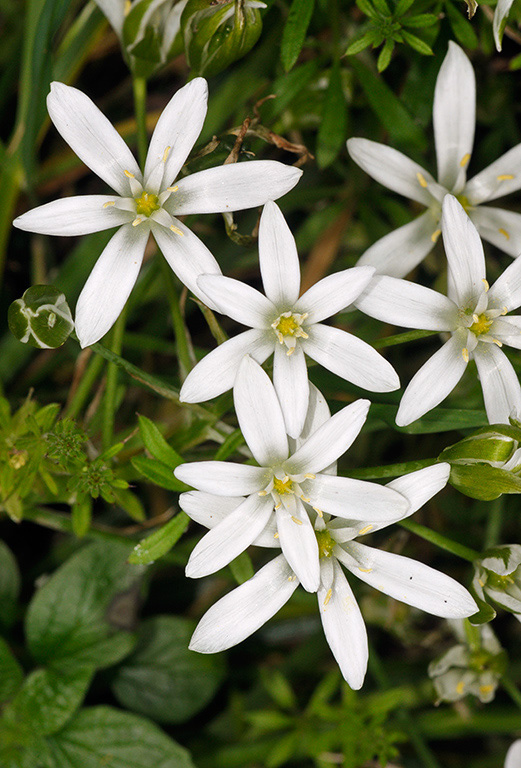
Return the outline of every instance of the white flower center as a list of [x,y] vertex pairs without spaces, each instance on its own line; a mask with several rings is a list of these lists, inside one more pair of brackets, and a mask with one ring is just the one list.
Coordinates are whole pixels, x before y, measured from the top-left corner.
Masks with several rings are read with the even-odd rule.
[[297,343],[298,338],[308,339],[308,334],[302,329],[302,325],[309,313],[299,314],[288,311],[281,314],[271,325],[280,344],[285,344],[287,348],[287,355],[291,355],[294,351]]
[[460,328],[467,331],[467,343],[462,352],[462,356],[467,363],[469,359],[469,353],[473,351],[479,342],[493,343],[500,347],[503,345],[498,339],[494,338],[493,331],[494,321],[500,316],[507,314],[507,308],[497,309],[488,309],[488,294],[489,286],[486,280],[483,280],[484,286],[484,290],[479,298],[473,311],[468,308],[460,310]]

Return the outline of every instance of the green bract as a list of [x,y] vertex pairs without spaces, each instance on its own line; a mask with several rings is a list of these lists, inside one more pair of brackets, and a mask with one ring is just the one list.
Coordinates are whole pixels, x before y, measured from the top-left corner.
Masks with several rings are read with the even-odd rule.
[[71,313],[64,294],[54,287],[46,285],[35,285],[25,291],[21,299],[15,300],[10,306],[8,312],[8,321],[10,330],[18,340],[38,348],[55,348],[61,346],[67,339],[74,328],[74,324]]

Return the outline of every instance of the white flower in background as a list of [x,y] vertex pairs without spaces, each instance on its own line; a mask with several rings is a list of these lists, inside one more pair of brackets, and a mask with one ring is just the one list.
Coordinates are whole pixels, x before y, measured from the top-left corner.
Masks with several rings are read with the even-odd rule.
[[[502,51],[502,40],[504,31],[509,13],[514,0],[498,0],[494,13],[493,22],[493,32],[497,51]],[[521,768],[521,759],[519,765]]]
[[274,352],[273,380],[285,417],[287,433],[297,438],[302,429],[308,408],[309,386],[305,355],[347,380],[367,390],[385,392],[399,388],[399,379],[391,365],[367,343],[340,329],[323,325],[321,321],[343,309],[354,301],[368,284],[375,271],[370,267],[356,267],[325,277],[300,296],[300,267],[294,238],[278,206],[274,203],[267,203],[262,213],[259,231],[259,255],[261,274],[266,295],[236,280],[219,275],[204,275],[198,279],[198,285],[222,313],[252,328],[225,342],[203,358],[185,380],[180,395],[181,401],[198,402],[210,399],[231,388],[243,356],[247,353],[261,364]]
[[486,553],[484,557],[475,564],[475,575],[473,581],[473,587],[478,597],[484,601],[488,598],[498,605],[514,614],[517,620],[521,622],[521,545],[513,544],[509,545],[499,545]]
[[471,155],[474,140],[476,95],[475,77],[470,61],[459,46],[452,41],[437,78],[433,109],[434,134],[438,168],[438,182],[419,165],[391,147],[362,138],[348,139],[347,146],[352,159],[370,175],[385,186],[427,207],[427,211],[413,221],[381,238],[364,253],[358,263],[373,265],[379,273],[402,277],[418,265],[434,246],[442,228],[440,221],[441,206],[445,195],[450,192],[459,199],[482,237],[512,257],[521,255],[521,214],[481,204],[511,193],[521,188],[521,143],[510,150],[467,182],[466,171]]
[[49,114],[59,132],[80,158],[114,190],[117,194],[68,197],[40,206],[18,217],[14,223],[19,229],[53,235],[80,235],[120,226],[99,258],[80,295],[76,310],[76,331],[83,347],[93,344],[109,330],[119,315],[137,278],[150,231],[173,271],[188,288],[205,302],[212,304],[197,286],[196,278],[203,273],[220,273],[219,266],[205,245],[176,217],[189,214],[233,211],[261,205],[284,194],[296,184],[302,172],[274,161],[254,161],[211,168],[180,179],[172,186],[202,128],[207,109],[207,82],[201,78],[195,78],[174,95],[160,116],[151,139],[143,174],[126,144],[107,119],[87,96],[76,89],[54,81],[47,99]]
[[506,313],[521,306],[521,259],[514,261],[490,288],[486,280],[485,263],[482,245],[476,229],[457,200],[449,195],[444,198],[442,218],[443,237],[449,268],[449,297],[405,280],[384,276],[376,276],[355,304],[365,313],[383,321],[410,328],[450,332],[452,337],[417,372],[405,390],[396,418],[396,423],[401,426],[410,424],[440,403],[453,389],[461,378],[470,359],[475,359],[483,392],[487,416],[490,423],[508,423],[511,413],[521,411],[521,387],[513,367],[501,348],[503,343],[521,349],[521,316],[506,317]]
[[246,496],[245,500],[229,515],[206,534],[193,551],[186,569],[187,576],[198,578],[216,571],[229,563],[255,541],[274,515],[281,548],[288,563],[306,590],[317,591],[320,580],[319,550],[309,510],[320,516],[325,513],[362,521],[369,520],[386,521],[406,514],[409,505],[405,497],[390,488],[355,479],[332,476],[323,471],[349,448],[364,424],[370,404],[368,400],[359,400],[345,407],[329,419],[291,454],[280,404],[269,377],[251,357],[245,356],[240,366],[234,388],[234,403],[240,428],[258,466],[242,465],[217,461],[195,462],[181,465],[174,470],[175,476],[200,491],[219,496]]
[[521,739],[517,739],[510,747],[507,753],[505,761],[504,768],[521,768]]
[[143,39],[148,26],[153,27],[161,38],[161,52],[162,58],[165,62],[172,45],[181,28],[181,16],[188,0],[153,0],[147,4],[147,0],[135,0],[131,3],[126,0],[94,0],[107,19],[120,39],[123,39],[123,27],[126,15],[139,4],[148,5],[142,16],[132,45],[138,44]]

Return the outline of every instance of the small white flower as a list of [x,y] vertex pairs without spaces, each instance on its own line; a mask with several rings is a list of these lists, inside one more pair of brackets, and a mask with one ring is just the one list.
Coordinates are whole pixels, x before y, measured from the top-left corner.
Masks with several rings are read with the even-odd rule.
[[381,238],[364,253],[358,263],[373,265],[379,273],[402,277],[412,270],[431,251],[441,232],[440,215],[444,196],[451,192],[461,202],[482,237],[514,258],[521,254],[521,214],[480,204],[505,196],[521,188],[521,143],[513,148],[467,182],[466,175],[474,141],[476,96],[475,76],[470,61],[459,46],[452,41],[437,78],[433,109],[434,134],[438,168],[438,182],[419,165],[392,148],[363,138],[351,138],[346,144],[353,160],[375,179],[392,190],[426,206],[428,210],[417,219]]
[[476,229],[457,200],[448,194],[444,199],[442,217],[443,237],[449,268],[449,297],[408,281],[386,276],[376,276],[355,304],[365,313],[384,321],[410,328],[450,332],[452,337],[419,370],[408,385],[402,398],[396,419],[397,425],[404,426],[414,421],[440,403],[453,389],[461,378],[470,359],[475,358],[483,393],[489,423],[508,423],[510,414],[521,409],[521,387],[513,367],[501,348],[503,343],[521,349],[521,316],[505,316],[508,312],[521,306],[521,259],[514,261],[490,288],[486,280],[485,263],[482,245]]
[[504,768],[521,768],[521,739],[518,739],[511,745],[507,753],[505,761]]
[[498,545],[485,554],[483,558],[475,563],[475,573],[473,581],[473,585],[475,592],[480,599],[486,602],[487,597],[502,608],[513,613],[521,623],[521,545],[516,544]]
[[261,364],[274,352],[274,385],[283,409],[288,434],[297,438],[301,431],[308,407],[309,387],[305,354],[346,380],[367,390],[390,391],[399,388],[399,379],[392,366],[367,343],[340,329],[323,325],[321,321],[343,309],[354,301],[368,284],[374,272],[371,267],[354,267],[324,278],[299,297],[300,285],[300,270],[295,241],[279,208],[275,203],[266,203],[262,214],[259,231],[259,256],[261,273],[266,295],[236,280],[219,275],[204,275],[198,279],[198,286],[222,312],[252,329],[229,340],[207,355],[193,370],[184,382],[180,395],[181,401],[198,402],[215,397],[233,386],[236,373],[244,354],[248,353]]
[[295,450],[291,452],[280,405],[269,377],[251,357],[245,356],[240,366],[234,388],[234,403],[240,428],[258,466],[242,465],[217,461],[187,463],[176,468],[174,473],[177,478],[201,491],[219,496],[246,496],[245,500],[206,534],[192,552],[186,571],[189,577],[201,577],[222,568],[254,542],[274,517],[283,554],[305,589],[316,592],[320,581],[319,550],[309,512],[321,516],[325,513],[362,521],[369,518],[380,521],[401,516],[407,512],[408,502],[401,494],[389,488],[360,480],[333,476],[323,471],[350,447],[365,422],[370,403],[366,400],[359,400],[347,406],[330,418]]
[[202,128],[207,108],[207,82],[202,78],[196,78],[175,93],[158,120],[151,139],[143,175],[126,144],[107,119],[87,96],[76,89],[54,81],[47,99],[49,114],[59,132],[80,158],[118,194],[69,197],[40,206],[17,218],[14,223],[20,229],[54,235],[80,235],[120,226],[99,258],[79,298],[76,310],[76,331],[83,347],[93,344],[109,330],[119,315],[137,278],[150,231],[173,271],[191,291],[207,303],[211,303],[197,286],[197,277],[204,273],[220,273],[219,266],[205,245],[176,217],[189,214],[233,211],[260,205],[284,194],[296,184],[302,172],[274,161],[255,161],[211,168],[180,179],[172,186]]

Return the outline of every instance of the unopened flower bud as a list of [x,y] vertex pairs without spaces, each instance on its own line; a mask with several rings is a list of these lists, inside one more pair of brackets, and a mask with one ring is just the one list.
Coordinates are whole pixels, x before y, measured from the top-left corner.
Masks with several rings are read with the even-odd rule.
[[473,588],[480,599],[485,600],[487,596],[496,604],[515,615],[517,619],[521,622],[521,545],[515,544],[511,545],[500,545],[486,552],[484,557],[475,565],[475,573],[473,581]]
[[54,287],[46,285],[35,285],[25,291],[21,299],[15,300],[10,306],[8,312],[8,322],[10,330],[18,340],[38,348],[55,348],[61,346],[67,339],[74,328],[74,322],[64,294]]

